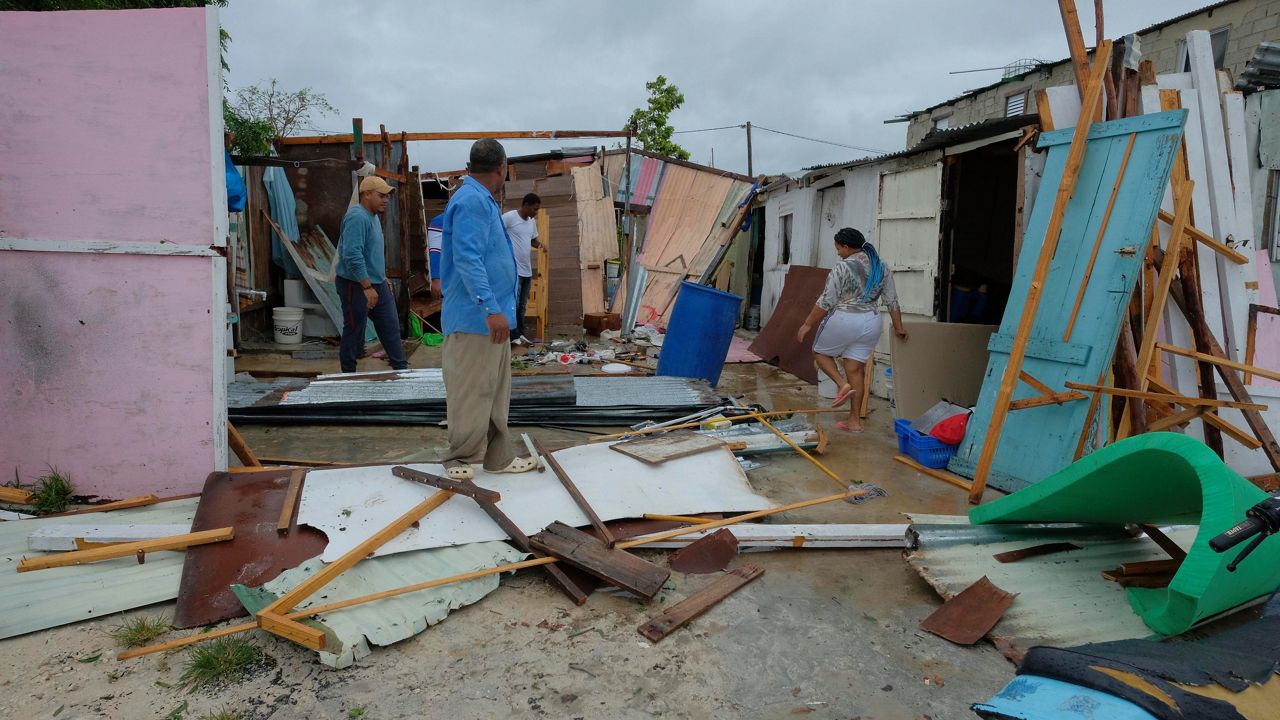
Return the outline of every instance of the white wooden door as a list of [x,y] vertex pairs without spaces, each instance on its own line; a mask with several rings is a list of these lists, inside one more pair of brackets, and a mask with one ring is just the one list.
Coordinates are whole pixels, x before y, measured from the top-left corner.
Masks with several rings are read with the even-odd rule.
[[938,270],[939,231],[942,164],[938,162],[925,167],[881,173],[878,211],[874,243],[886,265],[893,273],[902,313],[934,318],[935,314],[935,287]]

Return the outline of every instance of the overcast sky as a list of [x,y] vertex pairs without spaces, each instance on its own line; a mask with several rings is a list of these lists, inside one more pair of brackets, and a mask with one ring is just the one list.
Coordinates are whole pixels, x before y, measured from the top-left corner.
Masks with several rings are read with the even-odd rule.
[[[662,73],[684,93],[687,102],[670,117],[677,132],[745,123],[877,151],[904,149],[906,124],[883,124],[886,119],[929,106],[1000,79],[1000,70],[951,75],[952,71],[1002,66],[1022,58],[1059,60],[1068,54],[1056,0],[852,0],[819,2],[739,0],[646,0],[642,2],[545,0],[531,2],[383,0],[375,3],[326,0],[232,0],[221,12],[222,26],[231,34],[229,83],[232,90],[276,77],[286,89],[309,87],[325,94],[341,114],[313,121],[316,131],[350,132],[350,118],[363,116],[366,130],[385,124],[389,131],[621,129],[632,110],[646,101],[645,83]],[[757,129],[753,134],[755,172],[773,173],[864,157],[868,152],[787,137]],[[1208,4],[1210,0],[1106,0],[1105,35],[1113,39]],[[701,163],[746,172],[745,132],[739,129],[677,134],[676,139]],[[410,160],[428,171],[462,168],[469,143],[433,142],[412,145]],[[544,152],[558,147],[606,142],[588,141],[503,141],[510,155]],[[1076,0],[1087,44],[1094,44],[1093,2]]]

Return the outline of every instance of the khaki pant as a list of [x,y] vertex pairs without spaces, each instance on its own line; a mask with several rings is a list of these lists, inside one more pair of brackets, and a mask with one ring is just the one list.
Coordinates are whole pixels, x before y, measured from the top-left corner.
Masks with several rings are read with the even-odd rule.
[[470,464],[482,463],[485,470],[498,470],[506,467],[515,459],[507,424],[511,390],[510,345],[506,342],[492,343],[489,337],[470,333],[454,332],[446,337],[443,346],[443,375],[446,388],[449,450],[444,462],[460,461]]

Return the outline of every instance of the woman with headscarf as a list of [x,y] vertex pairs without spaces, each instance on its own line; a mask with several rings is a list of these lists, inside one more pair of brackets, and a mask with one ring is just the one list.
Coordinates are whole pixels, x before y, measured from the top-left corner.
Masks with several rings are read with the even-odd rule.
[[[855,228],[842,228],[834,236],[835,250],[841,259],[829,273],[823,292],[796,335],[800,343],[816,323],[819,327],[813,348],[816,366],[840,388],[831,407],[838,407],[848,400],[852,404],[848,419],[836,422],[837,429],[850,432],[860,432],[864,429],[860,413],[864,379],[864,365],[872,354],[883,331],[883,324],[878,311],[878,302],[883,300],[890,313],[895,332],[902,341],[907,341],[907,333],[903,326],[892,275],[887,269],[872,244]],[[840,375],[836,359],[841,359],[845,373],[844,379]]]

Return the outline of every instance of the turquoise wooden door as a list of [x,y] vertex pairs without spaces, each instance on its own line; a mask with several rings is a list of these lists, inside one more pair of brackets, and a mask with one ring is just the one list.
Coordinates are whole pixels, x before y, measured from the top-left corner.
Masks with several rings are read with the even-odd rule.
[[[1065,390],[1066,381],[1097,385],[1110,365],[1123,316],[1141,270],[1143,256],[1181,139],[1185,109],[1091,125],[1079,181],[1065,214],[1060,241],[1046,281],[1022,370],[1056,391]],[[1038,144],[1048,152],[1044,175],[1026,231],[1010,297],[999,331],[991,337],[989,359],[978,404],[961,447],[948,467],[954,472],[972,478],[986,437],[988,425],[1059,187],[1074,129],[1043,133]],[[1000,490],[1015,491],[1038,481],[1071,464],[1087,416],[1088,400],[1011,411],[1004,427],[987,484]],[[1068,339],[1066,330],[1096,242],[1100,245],[1078,315]],[[1041,393],[1020,382],[1013,399],[1035,397]],[[1103,222],[1114,191],[1115,201],[1104,228]]]

